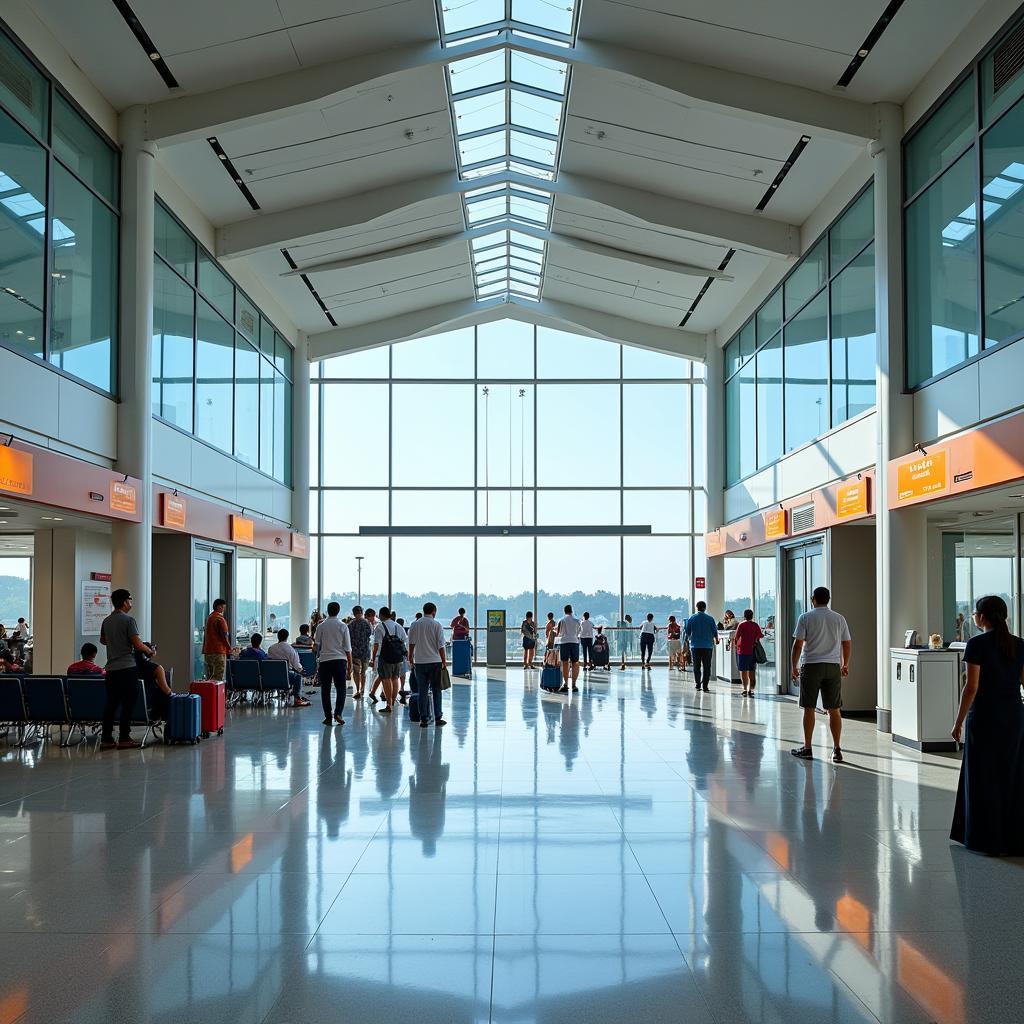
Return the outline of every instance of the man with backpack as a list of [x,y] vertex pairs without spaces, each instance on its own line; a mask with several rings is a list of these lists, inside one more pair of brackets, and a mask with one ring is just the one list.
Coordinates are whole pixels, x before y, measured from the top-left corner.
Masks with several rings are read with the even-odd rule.
[[398,695],[399,681],[403,670],[402,666],[407,654],[406,646],[408,637],[403,627],[391,619],[391,611],[384,606],[378,613],[378,623],[374,631],[373,663],[379,665],[378,675],[383,687],[383,696],[386,706],[381,713],[392,713],[394,704]]

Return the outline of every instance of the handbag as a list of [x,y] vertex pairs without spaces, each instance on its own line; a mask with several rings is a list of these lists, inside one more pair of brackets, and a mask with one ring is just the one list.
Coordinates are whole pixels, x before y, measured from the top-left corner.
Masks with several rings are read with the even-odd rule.
[[767,663],[768,659],[764,648],[760,640],[755,640],[753,647],[753,652],[755,663],[759,665],[763,665]]
[[440,686],[441,690],[449,690],[451,687],[451,677],[447,667],[446,666],[442,666],[440,674]]

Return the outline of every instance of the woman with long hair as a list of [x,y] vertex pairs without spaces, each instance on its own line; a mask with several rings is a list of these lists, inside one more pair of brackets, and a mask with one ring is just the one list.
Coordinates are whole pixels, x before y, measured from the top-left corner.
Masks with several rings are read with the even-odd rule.
[[1008,610],[1004,600],[994,595],[978,599],[973,619],[981,632],[968,640],[964,654],[967,680],[951,735],[958,743],[963,739],[964,750],[950,838],[974,851],[993,856],[1024,856],[1024,705],[1021,700],[1021,685],[1024,680],[1024,641],[1010,633],[1007,622]]

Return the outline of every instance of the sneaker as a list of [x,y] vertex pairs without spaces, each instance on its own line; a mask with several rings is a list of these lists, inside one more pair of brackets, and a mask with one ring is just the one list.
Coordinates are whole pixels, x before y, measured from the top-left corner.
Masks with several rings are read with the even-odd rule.
[[118,741],[116,745],[118,750],[129,749],[141,749],[142,745],[140,742],[132,739]]
[[393,709],[388,706],[383,707],[385,708],[380,709],[380,713],[384,714],[385,713],[392,713]]
[[578,687],[574,685],[572,688],[572,693],[576,693],[580,692]]
[[792,755],[798,758],[808,760],[813,759],[813,752],[810,747],[803,746],[791,750]]
[[447,724],[446,720],[436,720],[434,724],[438,728],[445,726]]
[[567,686],[561,686],[557,692],[562,693],[568,693],[569,691]]
[[333,717],[336,724],[340,726],[344,726],[344,721],[340,713],[336,713]]
[[107,741],[102,741],[99,746],[99,750],[103,751],[115,749],[117,748],[117,743],[112,740]]
[[833,751],[832,757],[833,763],[844,763],[844,757],[842,752],[839,747],[835,747]]
[[332,723],[332,718],[330,717],[325,717],[323,720],[322,724],[326,726],[330,726]]
[[710,692],[708,687],[709,686],[705,685],[702,688],[703,692],[707,693]]
[[297,708],[310,706],[311,702],[303,698],[298,698],[294,701],[292,706]]
[[427,728],[428,726],[428,722],[424,720],[420,720],[420,727],[423,728]]

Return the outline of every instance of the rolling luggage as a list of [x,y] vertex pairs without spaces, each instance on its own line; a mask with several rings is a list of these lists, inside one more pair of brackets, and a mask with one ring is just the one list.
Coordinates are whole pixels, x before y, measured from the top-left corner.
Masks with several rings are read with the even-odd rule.
[[201,701],[201,732],[204,739],[213,733],[223,735],[225,716],[225,684],[218,680],[192,681],[190,692],[199,696]]
[[452,640],[451,649],[451,674],[457,676],[472,677],[472,648],[471,641],[467,639]]
[[164,732],[164,742],[170,744],[180,742],[198,744],[201,732],[201,698],[196,694],[184,694],[172,693],[168,699],[168,712]]
[[554,692],[560,689],[563,684],[562,674],[560,668],[556,665],[546,664],[543,668],[540,686],[543,689],[550,692]]
[[408,703],[407,703],[410,721],[416,723],[420,722],[420,715],[418,707],[418,694],[414,693],[408,697]]
[[609,659],[610,661],[609,648],[606,644],[600,647],[595,646],[592,650],[592,665],[595,667],[609,667]]

